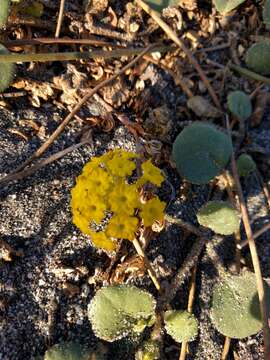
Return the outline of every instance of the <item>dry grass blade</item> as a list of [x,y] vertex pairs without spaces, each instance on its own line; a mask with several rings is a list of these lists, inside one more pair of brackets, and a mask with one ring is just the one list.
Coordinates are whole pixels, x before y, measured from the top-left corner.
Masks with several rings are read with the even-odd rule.
[[[255,239],[262,235],[265,232],[269,230],[270,230],[270,222],[265,225],[259,230],[253,234],[253,238]],[[238,245],[238,249],[243,249],[247,244],[248,246],[248,240],[246,239],[244,240]]]
[[63,20],[64,13],[65,1],[66,0],[61,0],[60,3],[59,12],[58,16],[57,25],[55,33],[55,37],[58,38],[60,36],[61,28]]
[[74,45],[72,44],[88,45],[103,46],[124,48],[124,46],[118,45],[111,42],[101,40],[94,37],[89,38],[85,39],[60,38],[58,38],[52,37],[54,38],[38,37],[40,38],[23,39],[9,40],[3,40],[2,43],[5,47],[11,48],[17,46],[39,45],[44,44],[69,44]]
[[217,96],[214,90],[205,74],[197,61],[193,56],[191,52],[185,45],[182,40],[178,38],[177,34],[162,20],[159,14],[148,6],[144,1],[140,0],[136,0],[136,3],[155,20],[158,24],[166,33],[184,52],[188,58],[190,62],[194,67],[198,73],[205,86],[208,90],[210,94],[215,105],[221,110],[221,106]]
[[[20,53],[4,54],[0,54],[0,62],[8,63],[25,62],[29,62],[33,61],[37,62],[60,61],[68,61],[84,59],[90,59],[105,58],[103,59],[118,58],[124,56],[131,56],[139,54],[145,50],[146,48],[143,49],[130,47],[132,48],[117,49],[109,51],[105,50],[98,50],[79,52],[69,52],[47,53]],[[151,46],[151,50],[163,52],[173,48],[166,46],[156,46],[154,50]],[[149,47],[148,50],[144,54],[150,52]]]
[[232,64],[228,64],[229,68],[251,79],[256,80],[265,84],[270,84],[270,78],[268,78],[262,75],[256,73],[248,69],[242,67],[238,65]]
[[[270,335],[269,330],[267,309],[266,305],[265,296],[265,292],[259,259],[253,234],[250,223],[249,216],[245,202],[240,181],[235,158],[234,154],[233,152],[231,159],[231,163],[233,176],[239,199],[242,216],[243,223],[244,227],[247,237],[250,251],[255,274],[256,278],[260,308],[262,318],[263,328],[264,350],[265,359],[268,360],[270,359]],[[230,128],[228,118],[227,119],[227,130],[230,135]]]
[[40,157],[58,137],[60,135],[67,125],[88,99],[89,99],[103,87],[109,84],[122,74],[128,69],[138,62],[145,54],[155,47],[155,44],[149,46],[139,55],[125,66],[119,71],[115,74],[109,78],[103,81],[99,84],[93,89],[89,90],[62,122],[43,145],[28,159],[13,172],[0,180],[0,184],[4,182],[6,183],[14,173],[19,172],[31,163],[36,159]]
[[90,140],[84,140],[79,143],[71,146],[63,150],[56,153],[45,159],[41,160],[34,165],[23,170],[10,175],[3,179],[3,182],[1,179],[1,184],[5,184],[5,182],[9,182],[19,180],[21,180],[26,177],[31,175],[35,172],[49,164],[58,160],[65,156],[71,152],[90,142]]

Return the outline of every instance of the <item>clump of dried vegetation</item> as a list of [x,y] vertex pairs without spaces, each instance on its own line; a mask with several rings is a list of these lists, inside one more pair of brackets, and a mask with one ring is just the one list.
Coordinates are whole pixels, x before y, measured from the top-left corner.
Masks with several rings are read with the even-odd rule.
[[[27,102],[37,108],[44,102],[54,102],[70,112],[38,150],[17,169],[0,179],[1,185],[21,179],[65,154],[57,154],[46,161],[38,159],[58,137],[73,118],[84,118],[88,129],[110,132],[120,123],[127,127],[138,145],[137,153],[116,149],[93,158],[86,164],[71,193],[71,205],[74,224],[88,237],[94,247],[103,249],[114,262],[127,240],[133,244],[146,276],[150,277],[156,289],[156,293],[122,281],[99,287],[88,306],[88,317],[96,337],[109,343],[127,337],[136,344],[135,358],[145,360],[164,359],[163,345],[166,332],[177,343],[181,343],[180,360],[186,359],[189,343],[196,339],[200,325],[193,311],[193,303],[196,296],[196,273],[201,252],[214,234],[223,235],[229,243],[235,238],[235,271],[219,271],[219,282],[214,286],[211,306],[211,318],[214,326],[225,338],[223,360],[228,356],[231,338],[242,339],[263,330],[265,360],[270,358],[270,337],[268,324],[270,304],[270,290],[263,277],[251,224],[241,185],[245,178],[259,172],[256,162],[245,149],[248,127],[260,125],[268,99],[263,89],[270,82],[270,44],[267,37],[270,20],[270,0],[254,3],[247,0],[179,1],[142,1],[128,2],[88,1],[84,5],[68,4],[61,0],[54,38],[50,35],[55,25],[49,15],[57,9],[56,2],[44,1],[24,1],[14,2],[5,0],[0,9],[0,86],[2,106],[8,106],[8,88],[12,98],[19,90],[28,95]],[[161,281],[147,254],[147,246],[161,231],[166,233],[167,226],[172,223],[177,224],[189,234],[193,234],[200,239],[191,250],[186,261],[165,286]],[[209,186],[209,199],[197,212],[197,224],[191,224],[178,217],[167,214],[171,199],[166,196],[162,202],[158,195],[166,185],[173,186],[162,168],[170,168],[189,190],[193,185]],[[184,95],[184,104],[178,107],[180,127],[175,132],[169,108],[160,106],[147,87],[147,81],[138,77],[150,63],[171,76]],[[111,356],[103,349],[86,349],[78,343],[55,344],[45,352],[44,359],[104,359]],[[190,290],[188,308],[179,310],[173,301],[184,281],[190,279]],[[104,116],[87,116],[87,102],[93,96],[106,110]],[[243,235],[247,238],[253,266],[242,266],[241,253]],[[46,71],[53,73],[52,64],[64,63],[66,71],[60,75],[53,75],[50,81],[45,77]],[[31,62],[28,70],[33,76],[22,75],[22,64]],[[154,119],[145,119],[152,103],[155,108]],[[30,36],[35,28],[51,37]],[[14,134],[27,140],[29,136],[19,129]],[[249,18],[240,23],[238,10]],[[136,114],[136,121],[129,120],[127,112]],[[237,42],[237,36],[244,32],[248,35]],[[6,245],[7,254],[6,262],[13,250]],[[261,105],[260,93],[267,99]],[[42,73],[43,80],[37,80],[37,73]],[[60,36],[71,31],[73,37]],[[270,229],[267,223],[260,234]],[[209,54],[218,52],[218,56],[212,58]],[[90,142],[86,136],[81,144]],[[261,34],[255,32],[259,25]],[[220,56],[219,51],[228,52]]]

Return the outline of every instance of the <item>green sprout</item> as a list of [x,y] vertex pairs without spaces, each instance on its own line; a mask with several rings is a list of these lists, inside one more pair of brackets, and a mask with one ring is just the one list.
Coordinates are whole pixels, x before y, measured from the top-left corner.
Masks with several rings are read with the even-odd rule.
[[156,360],[160,359],[160,344],[158,341],[152,340],[146,340],[138,350],[135,355],[135,360]]
[[270,73],[270,43],[267,41],[263,41],[256,43],[249,48],[246,54],[245,59],[246,63],[248,67],[249,68],[258,73],[264,75],[269,75]]
[[269,26],[270,24],[270,0],[266,0],[264,5],[263,12],[263,20],[265,24],[265,25]]
[[97,291],[88,308],[88,314],[94,333],[100,338],[111,342],[136,333],[141,333],[145,328],[153,325],[155,320],[155,301],[151,295],[147,292],[139,289],[134,286],[122,285],[114,285],[112,286],[104,287]]
[[199,224],[208,228],[219,234],[226,235],[230,235],[237,231],[239,228],[240,223],[240,219],[237,212],[230,203],[221,201],[210,201],[201,208],[197,214],[197,217]]
[[[262,323],[258,296],[256,284],[256,279],[254,274],[250,272],[247,272],[242,275],[227,276],[214,287],[212,303],[212,321],[219,332],[228,337],[240,339],[258,333],[262,328]],[[270,290],[268,286],[265,286],[266,292],[266,297],[268,312],[269,310]]]
[[244,121],[248,119],[251,116],[252,112],[252,107],[251,102],[248,96],[244,92],[240,91],[234,91],[229,93],[227,100],[228,100],[228,107],[231,113],[239,119]]
[[[14,70],[15,66],[14,63],[12,63],[0,62],[0,92],[2,92],[7,88],[9,87],[13,80]],[[4,46],[0,44],[0,55],[4,54],[8,54],[9,52]]]
[[164,316],[165,328],[168,334],[176,341],[180,343],[186,341],[193,341],[197,335],[198,331],[198,324],[197,320],[194,315],[186,311],[168,310],[170,311],[165,312]]
[[233,10],[238,6],[245,2],[245,0],[213,0],[213,2],[216,8],[220,13],[225,14]]
[[[114,285],[101,288],[96,294],[89,305],[88,312],[88,316],[94,332],[97,337],[110,342],[134,335],[142,333],[146,327],[152,327],[156,320],[155,309],[156,303],[151,294],[134,286],[124,285]],[[177,342],[187,341],[191,341],[197,336],[197,321],[193,315],[185,311],[175,311],[171,310],[164,313],[165,328],[168,334],[172,336]],[[138,359],[149,360],[154,360],[159,348],[157,342],[147,342],[144,347],[139,350],[137,355],[142,357]]]
[[185,179],[194,184],[205,184],[216,177],[224,168],[229,161],[232,151],[232,144],[229,136],[208,123],[196,122],[185,128],[177,137],[173,145],[173,158],[179,172]]
[[44,358],[44,360],[89,360],[92,353],[93,352],[77,343],[73,342],[65,342],[57,344],[56,344],[46,351]]
[[237,168],[239,175],[240,176],[244,176],[242,177],[248,176],[248,175],[256,170],[256,164],[252,158],[252,157],[247,154],[241,154],[238,158],[236,164],[237,164]]

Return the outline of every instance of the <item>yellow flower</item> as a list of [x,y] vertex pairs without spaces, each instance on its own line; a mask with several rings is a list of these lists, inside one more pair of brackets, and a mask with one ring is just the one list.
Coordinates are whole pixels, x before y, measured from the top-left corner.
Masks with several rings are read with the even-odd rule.
[[71,205],[73,212],[77,211],[85,217],[90,221],[94,221],[98,223],[103,219],[105,215],[104,213],[107,208],[105,203],[101,194],[99,195],[92,192],[94,191],[86,189],[86,185],[89,186],[89,183],[86,183],[81,176],[80,176],[75,187],[71,190]]
[[135,217],[125,216],[127,217],[121,216],[117,215],[113,216],[108,225],[106,233],[110,237],[127,239],[131,241],[134,239],[136,230],[137,230],[138,224],[138,219]]
[[90,235],[91,233],[91,231],[89,227],[90,221],[90,219],[88,219],[79,212],[78,210],[74,209],[73,210],[73,223],[85,234]]
[[102,198],[98,196],[94,195],[81,200],[81,203],[79,204],[79,208],[82,214],[89,218],[97,223],[101,222],[105,215],[105,213],[104,213],[107,208],[106,204],[104,203]]
[[140,215],[143,220],[145,226],[150,226],[155,222],[153,221],[162,220],[164,217],[164,211],[166,204],[165,202],[161,202],[158,198],[153,198],[148,201],[144,206],[143,204],[143,209],[144,210],[140,211]]
[[109,251],[113,251],[115,250],[117,245],[115,241],[114,241],[108,237],[106,235],[104,232],[98,232],[96,233],[92,232],[91,235],[91,240],[92,242],[96,247],[104,249]]
[[141,186],[142,185],[147,182],[150,182],[155,185],[160,186],[163,181],[164,181],[164,177],[162,174],[161,170],[155,166],[154,166],[150,160],[148,160],[142,164],[142,166],[143,176],[137,181],[137,185]]
[[123,151],[116,150],[115,153],[114,157],[110,160],[106,164],[110,172],[115,176],[123,177],[131,175],[133,171],[136,167],[135,163],[129,159],[138,156],[134,153],[130,153]]
[[119,182],[119,185],[115,185],[114,189],[108,195],[108,202],[110,206],[110,209],[116,213],[123,213],[128,215],[132,215],[134,213],[134,209],[138,207],[140,203],[139,202],[139,196],[137,188],[133,185],[129,185],[123,182]]
[[111,185],[112,178],[111,177],[107,172],[105,169],[100,168],[96,168],[91,174],[85,181],[85,188],[90,192],[95,192],[99,194],[104,195],[107,191]]

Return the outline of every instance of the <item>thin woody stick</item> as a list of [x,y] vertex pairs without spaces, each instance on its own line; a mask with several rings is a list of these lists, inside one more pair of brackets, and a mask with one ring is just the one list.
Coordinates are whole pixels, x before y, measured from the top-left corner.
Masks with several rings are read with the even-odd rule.
[[61,28],[63,20],[64,12],[65,0],[61,0],[60,3],[58,18],[57,25],[55,33],[55,37],[58,38],[59,38],[61,30]]
[[[196,279],[197,265],[196,263],[192,271],[191,283],[190,288],[188,302],[187,311],[191,313],[193,308],[194,299],[196,288]],[[180,355],[179,360],[185,360],[188,347],[188,342],[184,341],[185,342],[182,342]]]
[[153,269],[151,265],[147,256],[141,246],[138,240],[138,239],[135,238],[133,241],[133,244],[138,254],[143,260],[147,269],[147,271],[150,277],[156,288],[160,293],[161,291],[161,286]]

